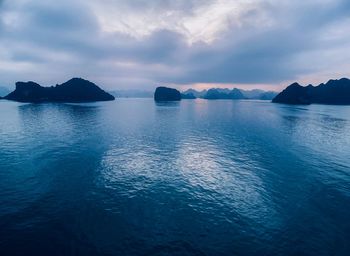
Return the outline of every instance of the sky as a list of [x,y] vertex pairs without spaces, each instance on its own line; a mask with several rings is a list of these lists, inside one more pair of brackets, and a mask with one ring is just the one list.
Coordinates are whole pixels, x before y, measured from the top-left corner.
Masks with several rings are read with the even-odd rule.
[[0,86],[13,87],[16,81],[35,81],[45,86],[62,83],[73,77],[81,77],[92,81],[109,90],[118,89],[134,89],[151,90],[160,85],[172,86],[180,89],[220,87],[249,89],[258,88],[278,91],[295,81],[305,84],[316,84],[343,77],[350,77],[350,0],[310,0],[296,1],[274,0],[75,0],[0,0]]

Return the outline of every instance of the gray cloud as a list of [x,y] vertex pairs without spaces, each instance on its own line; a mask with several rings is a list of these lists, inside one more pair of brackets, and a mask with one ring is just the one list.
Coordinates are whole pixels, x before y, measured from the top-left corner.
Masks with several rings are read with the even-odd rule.
[[[317,0],[300,3],[281,1],[256,1],[250,6],[237,1],[237,8],[225,14],[225,18],[212,20],[211,16],[201,15],[211,8],[219,12],[217,17],[221,16],[221,9],[215,4],[221,0],[163,1],[158,0],[116,1],[105,0],[100,12],[96,12],[97,5],[102,5],[98,0],[92,6],[82,1],[40,1],[21,0],[17,2],[0,0],[0,84],[9,84],[19,80],[35,80],[48,85],[60,82],[73,76],[82,76],[100,83],[111,88],[126,87],[151,88],[160,83],[188,84],[193,83],[255,83],[278,85],[287,81],[301,79],[305,77],[328,76],[350,75],[344,59],[349,58],[349,22],[350,4],[346,0],[332,1],[322,1]],[[112,10],[119,9],[132,17],[146,13],[145,19],[152,20],[148,15],[158,13],[165,25],[144,24],[149,30],[137,37],[134,35],[141,27],[130,18],[127,30],[106,30],[100,18],[107,6]],[[202,33],[208,33],[215,38],[209,42],[198,40],[190,42],[192,35],[199,39]],[[201,24],[217,24],[209,30]],[[168,13],[171,17],[170,22],[164,18],[163,13]],[[107,20],[111,18],[106,13]],[[115,17],[111,22],[119,19]]]

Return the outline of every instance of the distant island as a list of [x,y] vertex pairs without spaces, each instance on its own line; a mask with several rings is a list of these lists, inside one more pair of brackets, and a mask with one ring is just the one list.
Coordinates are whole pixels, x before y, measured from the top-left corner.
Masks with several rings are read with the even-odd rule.
[[74,103],[85,102],[106,101],[110,101],[115,99],[115,97],[101,89],[95,84],[87,80],[80,78],[74,78],[62,84],[50,87],[44,87],[34,82],[17,82],[15,90],[3,98],[5,99],[14,101],[30,103],[51,102],[67,102]]
[[339,80],[330,80],[325,84],[323,83],[317,86],[309,85],[304,87],[297,83],[293,83],[284,90],[271,101],[275,103],[294,104],[301,104],[305,105],[312,104],[320,104],[343,105],[350,105],[350,80],[346,78],[343,78]]
[[[272,91],[266,91],[258,89],[249,90],[245,90],[236,88],[232,89],[213,88],[199,91],[194,89],[189,89],[185,91],[180,92],[181,94],[181,99],[195,99],[199,98],[204,99],[241,99],[264,100],[271,100],[279,93]],[[154,98],[154,91],[141,90],[133,89],[125,89],[123,90],[118,90],[110,91],[108,92],[117,98]],[[231,91],[235,91],[232,94]]]
[[181,99],[188,99],[193,100],[191,99],[195,99],[198,98],[191,93],[186,93],[188,94],[181,93]]
[[222,99],[230,99],[234,100],[241,99],[267,100],[271,100],[279,93],[271,91],[265,91],[256,89],[252,90],[244,90],[236,88],[230,89],[224,88],[226,89],[218,88],[210,88],[212,89],[199,91],[192,89],[187,90],[182,93],[182,98],[187,99],[199,98],[211,100]]
[[181,93],[177,90],[172,88],[164,87],[157,87],[154,94],[154,100],[157,101],[180,101],[181,99]]
[[227,89],[220,90],[216,89],[211,89],[207,91],[203,98],[208,99],[245,99],[245,98],[241,91],[235,88],[236,89],[231,90]]

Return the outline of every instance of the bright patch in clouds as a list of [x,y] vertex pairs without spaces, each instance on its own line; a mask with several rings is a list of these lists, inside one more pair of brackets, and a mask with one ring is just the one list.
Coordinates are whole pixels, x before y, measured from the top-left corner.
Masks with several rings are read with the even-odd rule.
[[200,41],[210,43],[219,38],[221,33],[227,31],[233,24],[239,26],[248,21],[241,17],[253,12],[257,17],[249,21],[255,25],[261,26],[269,23],[268,17],[262,15],[257,8],[258,1],[248,0],[244,1],[234,0],[219,0],[215,1],[203,1],[203,3],[196,5],[189,4],[190,10],[180,8],[186,6],[176,1],[169,2],[167,10],[162,10],[158,7],[152,6],[152,8],[136,11],[125,4],[119,5],[101,5],[99,1],[90,3],[94,10],[103,30],[109,32],[121,32],[132,36],[139,39],[143,37],[148,36],[159,30],[167,30],[176,32],[186,37],[187,41],[191,44]]

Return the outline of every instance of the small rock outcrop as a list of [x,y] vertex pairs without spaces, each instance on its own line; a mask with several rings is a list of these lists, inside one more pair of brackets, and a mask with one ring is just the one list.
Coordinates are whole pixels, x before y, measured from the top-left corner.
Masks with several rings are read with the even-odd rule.
[[157,101],[180,101],[181,99],[181,93],[177,90],[172,88],[162,87],[157,87],[154,94],[154,100]]

